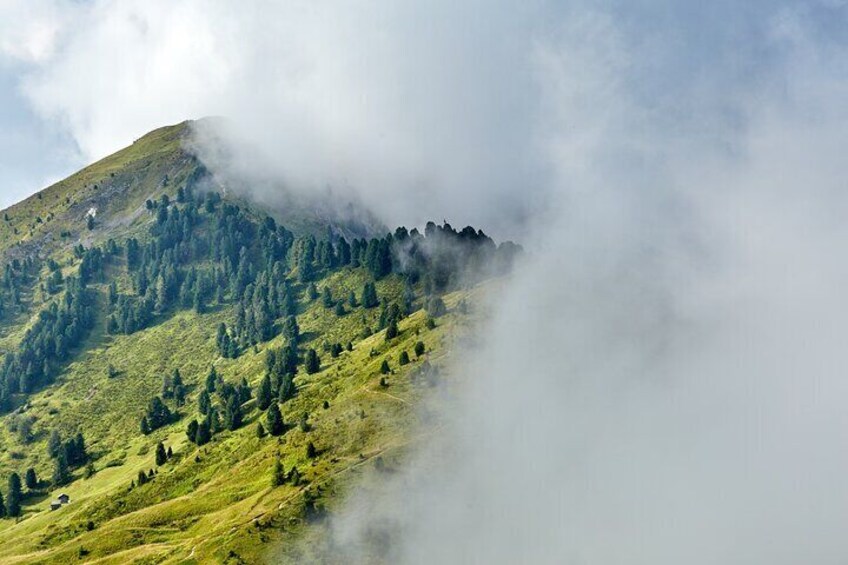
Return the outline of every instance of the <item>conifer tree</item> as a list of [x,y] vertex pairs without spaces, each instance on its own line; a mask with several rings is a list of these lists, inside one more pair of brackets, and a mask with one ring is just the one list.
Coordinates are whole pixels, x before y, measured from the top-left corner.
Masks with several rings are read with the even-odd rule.
[[272,476],[271,483],[272,487],[279,487],[285,483],[285,475],[283,466],[281,461],[278,456],[275,460],[272,472]]
[[206,390],[202,390],[198,397],[198,409],[201,415],[207,415],[211,406],[211,401],[209,395]]
[[160,466],[164,465],[167,461],[167,453],[162,442],[158,442],[156,447],[155,456],[155,462],[156,466]]
[[385,339],[388,341],[397,337],[399,332],[397,324],[393,318],[387,326]]
[[305,369],[308,374],[312,374],[316,373],[320,371],[320,360],[315,349],[310,348],[307,352],[304,365]]
[[309,459],[314,459],[317,455],[317,450],[314,444],[310,441],[307,446],[306,451],[306,457]]
[[369,309],[376,307],[379,303],[378,296],[377,298],[376,288],[373,282],[369,282],[364,285],[362,293],[361,302],[362,306]]
[[195,443],[199,446],[205,445],[207,443],[211,440],[211,432],[209,423],[205,420],[198,425],[195,437]]
[[228,430],[233,431],[237,429],[242,425],[243,417],[241,409],[241,404],[237,395],[238,394],[233,394],[228,400],[225,413],[225,423]]
[[195,442],[197,434],[198,428],[198,423],[196,419],[192,419],[189,423],[186,430],[186,435],[190,441]]
[[21,513],[21,503],[23,495],[20,476],[14,472],[9,477],[8,481],[6,505],[7,515],[11,517],[18,517]]
[[63,448],[63,444],[62,440],[61,435],[57,430],[53,430],[49,438],[48,443],[48,453],[51,458],[56,458],[60,452]]
[[298,344],[300,335],[299,332],[300,331],[295,317],[290,315],[286,319],[284,322],[282,331],[283,337],[287,340],[289,344],[296,348]]
[[28,490],[32,491],[38,488],[39,483],[36,472],[34,468],[28,468],[25,474],[25,484]]
[[263,427],[261,422],[257,422],[256,430],[256,434],[257,438],[261,439],[265,437],[266,433],[265,428]]
[[150,426],[148,420],[146,416],[143,416],[140,423],[140,430],[143,435],[148,435],[151,431]]
[[278,398],[280,402],[285,402],[290,399],[293,398],[296,392],[296,387],[293,381],[293,373],[284,373],[279,389]]
[[419,357],[425,353],[425,346],[423,342],[419,341],[415,344],[414,348],[415,356]]
[[406,351],[402,351],[399,357],[399,364],[402,366],[409,364],[410,360],[408,353]]
[[52,479],[52,483],[54,487],[58,486],[62,486],[70,482],[71,476],[67,461],[64,452],[62,452],[56,457]]
[[205,388],[207,393],[211,393],[215,392],[216,387],[217,375],[216,368],[212,366],[206,378],[205,384]]
[[0,493],[0,518],[5,518],[7,515],[7,511],[2,493]]
[[185,399],[185,386],[180,372],[178,368],[175,368],[172,376],[171,383],[173,395],[177,406],[183,406]]
[[334,302],[331,291],[329,286],[324,286],[322,293],[322,303],[325,308],[331,308],[334,306]]
[[382,362],[380,369],[381,374],[385,375],[386,374],[390,373],[391,370],[389,366],[388,362],[385,358]]
[[285,426],[282,414],[276,402],[271,404],[271,405],[267,412],[266,419],[268,433],[273,436],[281,436],[285,431]]
[[264,411],[268,408],[273,400],[271,381],[268,375],[266,374],[261,381],[256,393],[256,402],[259,409]]

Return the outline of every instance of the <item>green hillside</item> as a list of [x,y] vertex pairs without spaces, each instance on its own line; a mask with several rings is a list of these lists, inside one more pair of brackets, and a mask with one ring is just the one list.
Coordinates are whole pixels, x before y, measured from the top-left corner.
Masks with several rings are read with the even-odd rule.
[[[262,563],[274,556],[293,562],[326,558],[321,545],[297,543],[321,536],[331,515],[363,473],[381,473],[402,463],[407,449],[420,439],[419,409],[457,338],[471,333],[487,282],[507,272],[517,247],[495,244],[481,232],[429,225],[423,234],[403,228],[349,240],[350,228],[304,208],[283,213],[231,196],[184,147],[191,127],[184,123],[154,131],[129,146],[2,213],[0,248],[4,264],[0,293],[0,421],[0,563]],[[51,511],[51,503],[63,492],[71,501]]]

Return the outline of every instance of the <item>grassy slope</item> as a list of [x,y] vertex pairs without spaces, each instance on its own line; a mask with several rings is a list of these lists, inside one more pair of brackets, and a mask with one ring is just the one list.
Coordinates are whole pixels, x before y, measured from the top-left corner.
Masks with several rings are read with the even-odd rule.
[[[320,305],[320,299],[305,307],[298,322],[322,357],[322,371],[315,375],[298,375],[299,396],[282,406],[287,423],[294,424],[306,412],[312,429],[305,433],[295,426],[281,438],[256,438],[255,424],[259,412],[248,402],[244,428],[220,434],[200,449],[185,440],[186,421],[196,416],[197,391],[212,362],[226,379],[235,383],[245,377],[254,387],[263,376],[265,349],[282,345],[279,338],[235,360],[219,359],[214,342],[217,325],[233,316],[230,306],[201,315],[190,312],[173,313],[156,326],[130,336],[109,336],[104,333],[105,289],[102,285],[100,325],[54,385],[32,396],[24,412],[35,418],[34,439],[25,445],[8,429],[11,415],[0,417],[0,490],[10,472],[35,467],[42,478],[49,478],[53,466],[46,453],[48,430],[84,431],[97,473],[87,480],[81,476],[65,489],[73,503],[53,513],[48,510],[55,491],[28,497],[21,520],[0,520],[0,562],[70,562],[93,559],[103,563],[148,562],[260,562],[269,558],[267,552],[273,541],[292,553],[298,545],[291,543],[316,529],[302,519],[306,488],[330,509],[337,507],[349,485],[363,472],[372,472],[375,459],[404,453],[417,412],[415,407],[426,386],[411,383],[411,374],[423,363],[411,351],[419,339],[426,343],[429,361],[437,363],[466,319],[455,310],[440,319],[437,329],[428,330],[421,310],[400,323],[401,335],[387,345],[382,332],[361,341],[362,326],[375,327],[379,310],[356,308],[341,318]],[[8,210],[9,222],[0,219],[0,256],[19,257],[34,253],[59,259],[67,273],[75,271],[70,246],[141,232],[148,219],[143,202],[165,190],[172,194],[197,165],[180,147],[187,128],[182,124],[153,131],[130,147],[91,166]],[[138,432],[138,421],[149,399],[160,391],[163,376],[178,367],[191,390],[181,421],[145,437]],[[25,299],[29,307],[1,325],[0,352],[14,349],[35,312],[51,300],[34,287]],[[153,467],[153,449],[160,439],[174,450],[176,457],[160,469],[153,483],[131,490],[127,487],[140,470]],[[359,291],[367,276],[361,270],[344,269],[318,285],[329,284],[336,298],[346,298],[350,290]],[[301,486],[270,487],[271,467],[279,455],[288,470],[295,464],[307,480]],[[403,284],[392,275],[377,285],[380,296],[399,297]],[[322,350],[325,343],[354,341],[355,349],[335,359]],[[387,357],[393,369],[388,388],[380,387],[379,365]],[[98,228],[88,233],[84,214],[95,205],[98,209]],[[315,461],[305,459],[305,446],[310,440],[321,450]],[[396,360],[405,349],[414,361],[401,370]],[[464,291],[445,298],[450,307],[470,293]],[[110,364],[121,372],[115,379],[106,375]],[[287,558],[296,562],[304,556],[287,552]]]
[[[334,360],[323,354],[320,374],[298,376],[299,395],[283,407],[286,423],[293,424],[306,412],[312,428],[307,434],[295,427],[281,438],[255,438],[256,409],[248,410],[246,426],[235,432],[224,432],[201,449],[187,442],[183,432],[187,418],[146,437],[137,432],[137,422],[146,400],[158,391],[163,373],[176,365],[192,386],[202,382],[214,353],[214,327],[224,312],[200,316],[183,312],[161,325],[108,343],[103,339],[70,368],[61,385],[34,396],[30,412],[48,427],[80,421],[98,458],[95,477],[79,480],[62,490],[72,497],[73,504],[56,512],[49,512],[49,501],[56,493],[28,501],[25,517],[17,523],[0,521],[0,561],[65,563],[78,557],[80,546],[91,552],[87,558],[104,557],[104,564],[148,559],[152,562],[220,562],[232,552],[248,562],[262,561],[269,542],[297,538],[302,532],[303,489],[342,489],[361,467],[371,467],[374,457],[405,446],[415,416],[414,403],[424,387],[411,385],[410,373],[422,363],[411,353],[416,340],[424,341],[434,361],[444,354],[444,346],[459,314],[446,315],[435,330],[426,330],[423,310],[400,323],[401,336],[386,344],[383,331],[363,340]],[[304,331],[332,334],[334,340],[357,340],[363,315],[371,325],[378,312],[357,309],[340,319],[315,301],[299,318]],[[218,367],[229,382],[245,377],[255,386],[263,374],[264,348],[234,361],[218,360]],[[173,448],[177,457],[163,467],[154,482],[129,492],[127,488],[139,470],[153,467],[153,448],[160,439]],[[309,482],[308,486],[270,488],[271,467],[279,454],[287,470],[296,464]],[[26,448],[40,464],[40,473],[48,473],[45,438]],[[379,385],[379,365],[385,357],[396,371],[387,390]],[[328,282],[337,292],[361,273],[340,273]],[[305,445],[312,440],[322,453],[313,463],[305,459]],[[414,361],[401,371],[397,359],[401,350],[408,351]],[[398,281],[386,280],[379,289],[382,294],[400,291]],[[111,380],[105,375],[108,363],[115,363],[123,375]],[[184,412],[195,415],[196,388]],[[449,306],[459,300],[460,293],[447,298]],[[94,521],[94,530],[87,531],[87,521]],[[330,402],[330,409],[320,407],[325,399]]]
[[[128,147],[89,166],[6,210],[0,220],[0,254],[23,256],[30,253],[47,254],[70,242],[85,242],[99,234],[87,232],[85,218],[90,208],[96,208],[101,234],[110,230],[129,227],[142,218],[143,205],[146,199],[157,197],[162,191],[166,175],[170,186],[177,186],[196,168],[196,161],[182,149],[183,138],[188,134],[188,121],[183,123],[158,129],[144,136]],[[62,232],[70,232],[70,237],[62,237]]]

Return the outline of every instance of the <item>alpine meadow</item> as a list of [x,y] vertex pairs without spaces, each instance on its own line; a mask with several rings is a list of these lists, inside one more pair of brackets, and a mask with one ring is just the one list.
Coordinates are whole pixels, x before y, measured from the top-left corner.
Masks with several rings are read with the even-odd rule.
[[521,248],[511,243],[496,244],[480,230],[428,223],[423,233],[401,227],[390,232],[323,218],[307,209],[275,212],[229,196],[188,148],[193,126],[188,122],[150,132],[128,147],[3,212],[2,349],[2,471],[8,482],[0,512],[1,561],[67,563],[80,559],[107,562],[260,562],[278,541],[293,561],[318,559],[328,547],[297,543],[324,527],[325,514],[360,475],[390,473],[411,444],[420,440],[418,401],[442,379],[440,364],[459,340],[470,339],[487,287],[508,274]]

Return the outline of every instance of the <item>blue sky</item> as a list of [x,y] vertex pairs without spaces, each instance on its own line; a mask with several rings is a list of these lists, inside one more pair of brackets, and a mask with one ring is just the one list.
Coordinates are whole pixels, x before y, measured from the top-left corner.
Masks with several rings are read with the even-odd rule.
[[0,207],[4,208],[78,169],[85,163],[85,158],[77,151],[74,139],[55,124],[45,121],[33,112],[28,102],[19,90],[21,69],[14,66],[0,67]]

